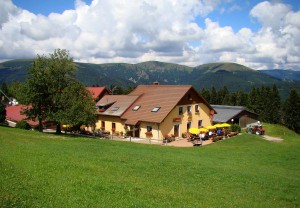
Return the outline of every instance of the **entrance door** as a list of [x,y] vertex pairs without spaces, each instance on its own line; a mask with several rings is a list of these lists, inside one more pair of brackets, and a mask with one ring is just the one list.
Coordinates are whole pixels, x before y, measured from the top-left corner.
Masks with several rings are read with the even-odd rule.
[[131,126],[132,136],[135,137],[139,137],[140,135],[140,130],[139,125],[135,125],[137,126]]
[[177,137],[179,136],[179,124],[175,124],[174,127],[174,136]]

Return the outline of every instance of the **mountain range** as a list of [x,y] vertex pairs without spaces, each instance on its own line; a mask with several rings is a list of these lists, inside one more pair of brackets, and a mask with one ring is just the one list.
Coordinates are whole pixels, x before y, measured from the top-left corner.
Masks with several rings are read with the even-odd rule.
[[[79,80],[87,86],[97,85],[102,86],[116,86],[125,87],[134,86],[142,84],[151,84],[156,81],[161,84],[180,85],[193,85],[198,90],[203,88],[210,89],[214,86],[217,90],[225,85],[231,91],[243,90],[248,92],[254,87],[259,87],[263,85],[270,86],[274,84],[278,86],[281,96],[286,97],[293,86],[300,91],[300,72],[288,70],[254,70],[245,66],[234,63],[213,63],[192,67],[176,64],[153,61],[134,64],[119,63],[101,64],[81,63],[75,62],[77,67],[76,76]],[[0,63],[0,83],[4,82],[9,83],[16,81],[24,81],[26,78],[26,68],[32,64],[33,59],[19,59]]]

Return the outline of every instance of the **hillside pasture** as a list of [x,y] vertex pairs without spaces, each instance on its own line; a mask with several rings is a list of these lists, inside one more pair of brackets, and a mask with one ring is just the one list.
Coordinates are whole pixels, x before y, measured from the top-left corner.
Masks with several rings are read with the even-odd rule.
[[300,190],[300,136],[280,126],[267,125],[266,129],[268,134],[282,138],[283,142],[272,142],[265,140],[260,136],[245,134],[226,140],[198,148],[182,148],[165,146],[141,144],[108,140],[82,138],[65,135],[60,136],[16,129],[0,127],[0,207],[300,207]]

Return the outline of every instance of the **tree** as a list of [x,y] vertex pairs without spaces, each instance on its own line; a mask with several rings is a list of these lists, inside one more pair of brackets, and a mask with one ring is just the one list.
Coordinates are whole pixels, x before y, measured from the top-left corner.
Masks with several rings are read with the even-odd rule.
[[276,124],[277,123],[281,123],[281,101],[278,89],[276,85],[273,85],[270,98],[269,106],[268,106],[270,110],[269,119],[268,117],[268,122]]
[[[5,94],[5,96],[11,97],[10,92],[9,94],[8,86],[6,82],[3,82],[0,87],[0,89],[2,92],[2,94]],[[0,94],[1,95],[1,92]]]
[[68,51],[59,49],[57,49],[48,57],[38,55],[33,64],[28,70],[28,77],[22,88],[23,93],[20,93],[19,98],[19,102],[28,106],[23,113],[29,118],[33,120],[38,119],[39,123],[39,130],[42,131],[42,121],[45,120],[55,122],[57,127],[56,132],[61,134],[61,123],[73,125],[78,124],[90,124],[91,122],[95,122],[94,116],[95,110],[95,106],[90,95],[86,90],[84,86],[75,79],[74,72],[76,68],[72,58],[69,55]]
[[211,89],[210,98],[210,103],[212,104],[216,104],[214,105],[218,104],[218,97],[217,92],[215,88],[216,87],[212,87]]
[[248,109],[253,111],[256,112],[258,111],[256,111],[258,107],[258,92],[259,90],[254,87],[253,87],[250,93],[249,94],[248,99],[248,103],[247,107]]
[[0,103],[0,123],[3,123],[5,121],[6,117],[6,110],[5,106],[1,101]]
[[[64,90],[70,83],[75,82],[75,75],[74,73],[76,69],[73,60],[70,56],[68,51],[63,49],[56,49],[53,54],[50,54],[48,71],[46,76],[50,78],[51,82],[47,83],[48,90],[51,95],[51,102],[50,111],[48,115],[48,119],[56,122],[56,133],[61,133],[60,112],[67,110],[67,105],[64,104],[63,95]],[[73,112],[76,113],[78,112]]]
[[239,91],[237,92],[237,96],[236,105],[239,106],[247,106],[248,104],[248,94],[243,91]]
[[48,90],[48,86],[51,80],[48,75],[49,65],[49,61],[46,56],[41,56],[37,55],[33,62],[32,66],[27,69],[28,73],[27,78],[22,86],[18,87],[20,91],[17,94],[17,100],[26,106],[22,113],[26,115],[28,119],[35,120],[37,119],[39,123],[39,131],[43,131],[42,121],[44,121],[48,116],[51,105],[51,95]]
[[83,85],[76,81],[72,81],[62,92],[60,102],[64,102],[59,105],[63,106],[65,107],[57,112],[56,119],[57,123],[67,124],[73,126],[79,126],[83,124],[92,126],[96,123],[95,104],[91,95],[89,92]]
[[217,102],[217,103],[221,105],[223,104],[225,99],[226,99],[226,97],[229,93],[227,86],[222,86],[224,87],[220,89],[217,94],[218,95]]
[[202,88],[200,92],[200,95],[209,103],[211,103],[210,100],[211,95],[210,97],[210,91],[205,89],[206,88]]
[[294,89],[293,88],[290,92],[289,96],[285,102],[283,108],[283,123],[289,128],[297,132],[298,133],[300,133],[300,98],[296,90]]

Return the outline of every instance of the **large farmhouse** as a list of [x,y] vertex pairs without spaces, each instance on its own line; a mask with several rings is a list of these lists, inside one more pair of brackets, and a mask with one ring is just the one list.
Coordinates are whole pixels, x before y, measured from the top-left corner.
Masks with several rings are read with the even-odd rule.
[[194,127],[207,126],[212,124],[212,118],[215,113],[215,111],[203,97],[190,85],[141,85],[137,87],[128,95],[106,95],[95,104],[98,108],[98,121],[96,124],[96,129],[100,129],[108,131],[112,134],[126,133],[134,137],[147,138],[153,140],[162,141],[166,134],[175,137],[180,137],[187,132],[189,128]]

